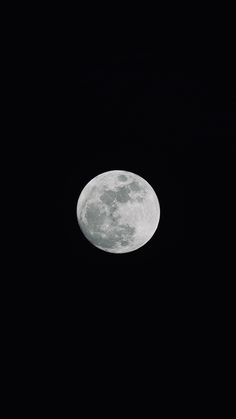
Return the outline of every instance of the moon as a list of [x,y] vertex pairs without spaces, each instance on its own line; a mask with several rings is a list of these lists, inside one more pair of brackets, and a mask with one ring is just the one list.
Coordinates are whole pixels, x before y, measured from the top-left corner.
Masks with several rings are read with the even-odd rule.
[[128,253],[140,248],[148,242],[154,234],[158,226],[160,218],[160,205],[155,191],[147,181],[138,175],[128,171],[120,170],[112,170],[100,174],[92,179],[84,188],[79,196],[76,209],[79,226],[85,237],[96,247],[104,251],[112,253]]

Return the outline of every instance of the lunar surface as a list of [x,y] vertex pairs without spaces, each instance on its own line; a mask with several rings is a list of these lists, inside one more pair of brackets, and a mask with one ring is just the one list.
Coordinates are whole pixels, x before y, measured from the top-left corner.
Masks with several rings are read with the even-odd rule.
[[87,239],[98,248],[110,253],[125,253],[133,251],[141,247],[150,240],[157,228],[160,217],[160,206],[157,196],[155,192],[148,182],[141,177],[131,172],[120,170],[113,170],[101,174],[92,179],[84,188],[79,197],[77,205],[77,217],[80,228]]

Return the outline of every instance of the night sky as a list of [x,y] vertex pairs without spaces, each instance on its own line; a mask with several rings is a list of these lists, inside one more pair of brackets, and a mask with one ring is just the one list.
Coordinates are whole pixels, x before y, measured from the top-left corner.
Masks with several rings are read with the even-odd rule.
[[[16,275],[18,289],[24,292],[25,303],[19,298],[20,310],[25,309],[25,321],[19,324],[20,333],[27,321],[31,322],[28,332],[29,345],[25,348],[21,337],[14,347],[21,345],[27,356],[37,348],[39,352],[32,362],[32,374],[37,378],[33,368],[36,364],[45,369],[40,394],[45,382],[49,382],[48,398],[55,387],[50,380],[50,373],[62,390],[66,386],[80,408],[81,393],[87,394],[86,410],[91,404],[98,410],[92,394],[101,392],[106,405],[114,381],[118,384],[117,398],[127,382],[127,398],[134,380],[141,390],[145,387],[158,409],[159,399],[165,394],[164,413],[169,405],[177,410],[172,394],[185,405],[191,392],[198,398],[191,408],[198,406],[204,382],[206,386],[204,397],[208,399],[211,376],[218,385],[219,360],[227,358],[215,352],[227,339],[224,335],[229,318],[234,318],[228,300],[234,280],[227,260],[232,252],[235,260],[233,227],[230,219],[235,191],[235,73],[229,59],[233,57],[233,50],[227,51],[225,42],[221,47],[211,31],[209,43],[198,44],[199,21],[195,44],[191,39],[184,46],[166,26],[157,37],[138,42],[122,40],[120,24],[115,43],[106,31],[104,43],[97,35],[101,32],[90,31],[87,26],[78,33],[79,23],[71,24],[71,11],[68,25],[53,12],[49,24],[50,36],[45,33],[40,20],[39,51],[32,42],[32,51],[36,51],[34,63],[30,52],[26,74],[29,79],[31,113],[24,114],[30,135],[25,155],[38,172],[39,184],[32,180],[29,196],[36,191],[39,214],[36,218],[32,204],[27,208],[26,215],[33,213],[32,234],[37,237],[34,227],[39,226],[43,240],[38,240],[39,250],[30,242],[33,257],[26,252],[22,260],[27,260],[30,272],[29,281]],[[161,210],[160,222],[154,236],[141,249],[125,254],[112,254],[95,248],[83,235],[77,223],[76,206],[81,191],[90,180],[101,173],[117,169],[131,171],[146,179],[157,193]],[[31,171],[26,168],[26,178],[31,180]],[[196,382],[197,390],[191,388],[192,381]],[[100,386],[104,380],[109,391]],[[36,99],[37,107],[33,107],[32,97]],[[217,34],[221,24],[217,19]],[[10,237],[14,247],[16,237]],[[188,32],[184,32],[184,39],[188,39]],[[189,15],[183,17],[191,22]],[[18,143],[22,149],[19,135]]]

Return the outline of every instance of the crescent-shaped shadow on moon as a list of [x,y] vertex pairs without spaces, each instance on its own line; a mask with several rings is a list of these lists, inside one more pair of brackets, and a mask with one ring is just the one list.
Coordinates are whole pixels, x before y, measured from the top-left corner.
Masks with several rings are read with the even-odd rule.
[[160,218],[160,205],[156,194],[154,190],[148,182],[138,175],[128,171],[120,170],[113,170],[101,174],[92,179],[84,188],[79,197],[77,205],[77,217],[80,228],[86,238],[99,249],[112,253],[125,253],[133,251],[141,247],[149,241],[155,232],[158,226]]

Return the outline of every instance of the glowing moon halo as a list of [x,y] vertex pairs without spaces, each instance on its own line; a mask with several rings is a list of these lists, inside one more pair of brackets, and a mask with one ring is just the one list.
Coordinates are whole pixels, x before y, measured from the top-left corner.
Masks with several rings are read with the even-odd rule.
[[149,241],[157,229],[160,217],[160,205],[156,194],[154,190],[146,180],[134,173],[122,170],[113,170],[101,174],[92,179],[84,188],[79,197],[77,205],[77,217],[80,228],[86,238],[94,245],[98,248],[111,253],[125,253],[133,251],[141,247]]

